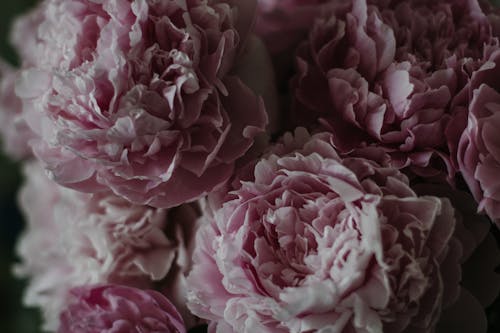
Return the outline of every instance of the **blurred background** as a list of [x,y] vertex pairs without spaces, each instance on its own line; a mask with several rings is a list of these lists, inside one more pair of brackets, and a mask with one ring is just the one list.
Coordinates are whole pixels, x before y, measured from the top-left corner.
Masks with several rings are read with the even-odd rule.
[[[14,254],[16,241],[23,227],[22,218],[17,208],[16,198],[21,179],[19,165],[11,161],[0,152],[0,333],[39,333],[40,317],[38,311],[34,309],[27,309],[22,307],[22,293],[25,282],[14,278],[11,273],[13,265],[16,259]],[[8,42],[8,34],[13,18],[35,5],[36,0],[17,0],[15,1],[0,1],[0,58],[12,64],[17,64],[15,54]]]
[[[22,217],[17,208],[17,192],[22,180],[19,165],[11,161],[0,152],[0,333],[40,333],[40,316],[37,309],[27,309],[22,306],[22,293],[25,282],[14,278],[11,273],[12,267],[16,260],[15,251],[15,244],[23,227]],[[0,1],[0,57],[12,64],[17,64],[16,56],[8,42],[9,28],[14,18],[35,4],[37,0],[17,0],[15,1]],[[500,333],[500,297],[487,311],[490,325],[489,333]],[[500,0],[494,0],[495,5],[500,5]],[[499,232],[496,232],[497,240],[500,240]]]

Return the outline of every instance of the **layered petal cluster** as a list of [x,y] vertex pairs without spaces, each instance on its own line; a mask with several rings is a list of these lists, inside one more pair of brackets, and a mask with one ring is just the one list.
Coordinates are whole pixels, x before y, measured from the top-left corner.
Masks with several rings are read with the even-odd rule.
[[294,110],[297,124],[329,130],[334,134],[337,147],[344,151],[370,145],[381,146],[391,156],[393,166],[403,168],[419,176],[452,180],[455,172],[450,156],[448,140],[445,133],[453,113],[450,107],[453,96],[461,90],[468,80],[464,68],[481,59],[484,45],[492,43],[492,30],[487,17],[476,0],[442,1],[377,1],[353,0],[348,11],[335,9],[319,17],[312,26],[307,40],[299,47],[297,61],[297,73],[293,80]]
[[460,114],[464,121],[464,126],[455,126],[465,130],[459,132],[461,135],[459,140],[456,158],[460,171],[474,197],[479,204],[479,210],[486,212],[491,219],[500,227],[500,194],[498,190],[500,186],[498,175],[500,168],[500,142],[498,134],[498,129],[500,125],[500,83],[499,79],[500,69],[500,50],[492,47],[485,55],[485,60],[481,67],[473,73],[470,81],[462,93],[462,97],[458,95],[457,100],[463,100],[463,104],[458,102],[457,110],[463,110]]
[[295,136],[288,134],[255,167],[253,180],[244,182],[231,194],[235,198],[224,203],[220,209],[205,217],[209,221],[199,229],[193,260],[193,268],[188,278],[188,305],[194,314],[212,321],[212,330],[220,332],[433,332],[443,311],[459,297],[460,263],[462,252],[461,242],[453,235],[456,223],[455,212],[449,200],[431,196],[418,196],[410,189],[407,178],[397,170],[360,157],[340,157],[334,148],[332,134],[320,133],[311,137],[302,130],[297,130]]
[[185,333],[186,331],[182,318],[172,303],[161,294],[152,290],[142,290],[134,288],[116,285],[99,285],[97,286],[85,286],[72,289],[69,297],[68,306],[61,315],[61,325],[58,330],[59,333],[96,333],[115,332],[168,333]]
[[267,120],[262,100],[230,72],[248,32],[253,12],[247,8],[251,2],[215,0],[161,1],[146,0],[132,1],[49,0],[43,2],[33,13],[24,17],[13,34],[14,41],[21,39],[31,28],[35,37],[27,37],[23,72],[15,90],[22,99],[24,116],[30,126],[40,137],[33,145],[35,155],[40,159],[55,181],[64,186],[87,192],[111,191],[132,202],[166,208],[194,200],[222,184],[231,174],[235,161],[249,149],[255,136],[264,130]]
[[15,83],[19,73],[13,68],[7,64],[0,61],[0,140],[2,144],[2,150],[10,157],[16,160],[24,159],[32,156],[31,149],[27,143],[36,136],[34,134],[27,125],[22,116],[22,105],[20,100],[15,94]]
[[99,283],[115,283],[149,289],[155,281],[161,281],[159,285],[167,291],[175,290],[171,299],[181,307],[185,302],[184,279],[190,264],[190,241],[195,230],[197,214],[191,206],[183,206],[170,210],[153,208],[145,206],[132,205],[124,199],[110,194],[85,194],[61,187],[49,180],[38,164],[28,164],[25,170],[27,183],[21,191],[20,204],[26,218],[28,226],[18,245],[18,252],[22,261],[15,269],[18,276],[27,277],[31,279],[25,294],[25,304],[32,306],[38,306],[44,310],[46,329],[52,330],[56,327],[59,313],[64,306],[68,290],[75,286]]

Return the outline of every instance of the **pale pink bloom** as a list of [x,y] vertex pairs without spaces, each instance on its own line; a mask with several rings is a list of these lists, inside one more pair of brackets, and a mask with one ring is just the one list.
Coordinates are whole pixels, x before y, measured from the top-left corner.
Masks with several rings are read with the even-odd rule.
[[31,149],[28,144],[29,140],[33,138],[34,134],[27,125],[22,116],[22,105],[20,100],[14,92],[16,79],[18,78],[18,71],[0,60],[0,139],[4,152],[10,157],[17,160],[24,159],[32,156]]
[[61,325],[58,329],[58,333],[159,333],[185,333],[186,329],[181,316],[175,307],[164,295],[152,290],[144,290],[118,285],[100,285],[96,286],[83,286],[72,289],[69,296],[68,305],[61,315]]
[[[220,1],[216,0],[162,1],[145,0],[133,1],[47,0],[38,7],[35,18],[43,17],[35,28],[36,43],[28,42],[28,47],[36,51],[37,59],[26,59],[16,91],[24,102],[24,118],[41,139],[33,143],[34,154],[40,159],[55,181],[64,186],[87,192],[111,191],[132,202],[163,208],[173,207],[188,201],[193,201],[223,184],[231,175],[235,161],[249,149],[256,135],[264,131],[267,121],[262,100],[231,73],[252,21],[252,1]],[[13,34],[23,36],[29,24],[19,25],[20,32]]]
[[299,48],[297,55],[297,73],[293,79],[294,113],[296,124],[332,131],[337,147],[342,151],[347,152],[354,148],[375,145],[382,147],[391,157],[393,166],[423,177],[452,181],[455,169],[451,161],[447,138],[445,133],[453,112],[450,108],[452,97],[468,82],[462,71],[464,62],[481,59],[484,44],[492,41],[491,26],[476,0],[422,1],[418,0],[398,1],[378,1],[352,0],[349,10],[333,9],[317,18],[310,30],[308,38]]
[[165,292],[186,316],[186,320],[191,323],[192,319],[185,310],[185,276],[190,267],[191,247],[191,239],[196,228],[197,213],[192,206],[183,206],[169,210],[131,204],[124,199],[108,193],[85,194],[61,187],[47,179],[39,165],[34,163],[26,165],[25,172],[28,181],[21,191],[20,204],[27,220],[27,228],[18,245],[18,252],[22,260],[15,269],[18,276],[31,278],[25,294],[25,304],[32,306],[40,306],[44,313],[46,329],[53,330],[57,325],[58,316],[65,303],[68,290],[79,285],[102,283],[117,283],[142,288],[152,288],[155,283]]
[[454,125],[459,137],[456,159],[461,173],[474,197],[479,205],[479,210],[485,212],[500,228],[500,194],[498,190],[500,183],[498,175],[500,171],[500,142],[498,132],[500,124],[500,94],[498,81],[500,61],[500,48],[493,47],[485,53],[484,62],[479,69],[473,72],[469,83],[460,95],[456,97],[457,111],[458,115]]
[[188,305],[194,314],[212,321],[211,328],[213,332],[413,332],[432,332],[440,320],[443,309],[454,303],[460,295],[460,263],[463,249],[459,238],[453,235],[456,225],[455,212],[449,200],[431,196],[417,196],[409,186],[408,179],[397,170],[360,157],[339,157],[333,145],[334,135],[322,133],[310,137],[303,129],[298,129],[294,136],[288,134],[255,165],[253,180],[243,181],[221,208],[205,216],[207,223],[198,230],[193,268],[188,277]]

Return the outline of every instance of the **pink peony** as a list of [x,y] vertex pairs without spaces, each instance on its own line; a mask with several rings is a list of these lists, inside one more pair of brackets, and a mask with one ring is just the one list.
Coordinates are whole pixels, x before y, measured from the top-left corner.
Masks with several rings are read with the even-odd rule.
[[167,1],[142,0],[134,1],[47,0],[36,9],[28,23],[17,25],[21,31],[13,36],[24,36],[28,28],[34,26],[35,44],[30,38],[26,47],[37,51],[37,59],[27,59],[15,92],[23,99],[25,120],[41,138],[33,144],[34,154],[40,159],[55,181],[64,186],[87,192],[110,190],[132,202],[164,208],[173,207],[185,202],[194,200],[224,183],[232,173],[235,161],[249,149],[256,135],[264,130],[267,120],[262,101],[240,80],[231,73],[252,21],[252,1],[211,0]]
[[[453,235],[456,225],[455,212],[449,200],[431,196],[417,196],[409,187],[407,178],[395,169],[382,166],[370,160],[358,157],[340,158],[333,146],[334,135],[321,133],[311,137],[299,128],[294,137],[288,134],[255,167],[253,180],[244,182],[231,195],[236,198],[226,201],[221,208],[205,216],[207,223],[199,229],[193,260],[193,268],[188,277],[188,305],[194,314],[212,321],[211,328],[214,332],[412,332],[432,332],[439,323],[442,311],[454,303],[460,295],[460,264],[463,253],[461,238]],[[471,303],[470,310],[484,318],[483,310],[477,303]]]
[[172,303],[160,293],[150,290],[143,290],[117,285],[105,285],[103,286],[85,286],[72,289],[69,304],[61,316],[61,324],[58,333],[103,333],[107,332],[120,333],[186,333],[182,318]]
[[375,145],[382,147],[390,156],[394,167],[403,168],[419,176],[452,180],[455,172],[451,159],[445,132],[453,114],[450,106],[452,97],[464,86],[468,79],[463,72],[463,64],[481,59],[484,44],[492,42],[491,26],[476,0],[441,1],[419,0],[397,1],[379,1],[353,0],[350,10],[334,9],[318,17],[311,29],[308,39],[299,47],[297,61],[297,73],[293,80],[294,110],[296,123],[333,132],[336,146],[344,152],[354,148]]
[[170,210],[134,205],[123,199],[110,194],[85,194],[61,187],[47,179],[39,165],[34,163],[26,165],[25,172],[28,181],[21,192],[20,204],[25,215],[28,226],[18,245],[18,252],[22,261],[15,269],[18,276],[31,278],[25,296],[25,304],[32,306],[40,306],[44,312],[46,329],[52,330],[56,327],[59,313],[65,305],[67,291],[79,285],[101,283],[117,283],[142,288],[151,288],[154,284],[169,295],[186,317],[187,322],[191,324],[192,320],[185,308],[185,276],[190,267],[191,238],[195,231],[197,215],[193,207],[187,205]]
[[18,72],[7,64],[0,61],[0,139],[4,151],[12,158],[17,160],[27,158],[32,156],[31,149],[27,142],[35,136],[31,131],[22,117],[22,107],[21,102],[14,92],[15,83],[18,76]]
[[456,156],[460,171],[479,205],[479,210],[486,212],[491,219],[500,227],[500,180],[498,176],[500,169],[500,142],[498,134],[498,129],[500,125],[500,83],[499,79],[500,71],[500,50],[496,47],[485,54],[485,60],[481,67],[471,75],[471,79],[461,95],[456,97],[458,110],[462,106],[464,125],[457,128],[464,128],[463,132],[459,130],[460,137]]

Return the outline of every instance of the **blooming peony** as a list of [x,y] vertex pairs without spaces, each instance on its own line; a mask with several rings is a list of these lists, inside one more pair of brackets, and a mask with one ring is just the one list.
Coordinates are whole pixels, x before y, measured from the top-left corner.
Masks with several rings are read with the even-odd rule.
[[31,26],[36,37],[27,38],[26,49],[21,55],[36,53],[37,57],[24,56],[23,69],[15,93],[22,98],[24,118],[41,139],[33,143],[34,154],[40,159],[55,181],[64,186],[87,192],[100,192],[108,189],[132,202],[163,208],[173,207],[185,202],[194,200],[224,183],[231,175],[235,161],[248,150],[257,134],[264,131],[267,121],[262,100],[231,73],[248,32],[252,19],[252,1],[211,0],[165,1],[144,0],[134,1],[46,0],[17,26],[20,31],[12,33],[14,41],[20,39]]
[[44,313],[46,329],[52,330],[56,327],[59,313],[65,305],[67,292],[74,286],[99,283],[117,283],[142,288],[152,288],[154,283],[169,295],[173,301],[186,316],[186,320],[191,323],[192,319],[185,309],[185,276],[190,267],[190,256],[191,238],[195,231],[197,214],[190,205],[169,210],[133,205],[123,199],[110,194],[86,194],[63,188],[52,182],[44,175],[41,167],[34,162],[26,166],[25,171],[27,182],[20,194],[20,204],[26,218],[28,226],[18,245],[18,252],[22,261],[15,269],[16,275],[31,278],[25,294],[25,304],[41,307]]
[[103,286],[85,286],[72,289],[69,304],[61,316],[61,324],[58,333],[103,333],[107,332],[140,333],[186,333],[182,318],[174,306],[160,293],[150,290],[143,290],[117,285],[105,285]]
[[381,146],[390,156],[394,167],[403,168],[418,176],[452,180],[455,172],[451,159],[448,139],[445,133],[454,111],[450,108],[452,97],[459,92],[468,79],[463,69],[469,63],[481,59],[484,45],[492,43],[492,30],[487,17],[475,0],[442,1],[414,0],[403,1],[363,0],[352,0],[350,9],[334,9],[319,16],[311,28],[308,38],[299,48],[297,55],[297,73],[292,82],[295,120],[297,124],[331,131],[338,148],[344,151],[369,145]]
[[481,67],[473,73],[470,81],[464,90],[462,96],[456,96],[459,111],[461,105],[465,109],[461,118],[465,119],[463,126],[464,130],[459,132],[460,136],[456,158],[462,175],[479,205],[480,210],[486,212],[491,219],[500,227],[500,194],[498,190],[500,183],[498,175],[500,171],[500,142],[498,134],[498,129],[500,125],[500,82],[498,78],[500,73],[500,49],[493,48],[485,54],[485,60]]
[[14,93],[15,82],[18,76],[18,72],[7,64],[0,61],[0,140],[2,144],[3,151],[7,153],[12,158],[17,160],[27,158],[32,156],[31,149],[27,142],[35,136],[31,131],[22,117],[22,107],[21,102]]
[[[294,137],[288,134],[255,167],[253,181],[245,181],[231,194],[236,198],[228,201],[212,215],[204,217],[209,221],[198,231],[193,268],[188,277],[188,307],[197,315],[212,321],[211,330],[217,332],[432,332],[439,322],[443,309],[453,304],[460,295],[460,262],[463,249],[460,240],[453,235],[456,223],[455,212],[449,200],[431,196],[417,196],[409,187],[407,178],[396,170],[360,157],[339,157],[332,144],[333,134],[321,133],[311,137],[302,130],[297,130]],[[482,308],[475,302],[469,309],[482,314]]]

